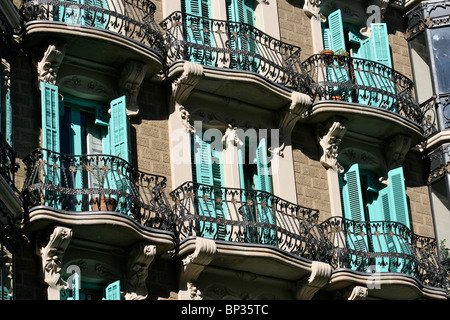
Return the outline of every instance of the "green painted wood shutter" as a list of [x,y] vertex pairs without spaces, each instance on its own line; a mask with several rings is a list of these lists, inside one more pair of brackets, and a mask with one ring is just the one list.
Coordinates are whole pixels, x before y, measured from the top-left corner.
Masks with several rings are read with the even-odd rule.
[[385,65],[391,68],[392,66],[390,50],[389,43],[387,28],[386,23],[372,23],[371,28],[372,36],[371,36],[373,48],[372,47],[373,55],[373,60],[377,62]]
[[120,280],[118,280],[108,285],[105,289],[105,295],[104,300],[121,300],[120,289]]
[[76,271],[73,275],[71,284],[72,286],[72,296],[67,299],[68,300],[80,300],[80,285],[79,287],[80,281],[80,277]]
[[[202,139],[201,133],[194,133],[193,146],[194,159],[195,163],[194,166],[195,172],[193,175],[198,183],[206,186],[200,186],[198,195],[199,199],[198,210],[200,215],[215,218],[226,218],[225,194],[221,194],[224,186],[224,177],[222,159],[222,151],[211,148],[211,143]],[[214,238],[223,240],[226,238],[227,228],[222,224],[199,221],[200,233],[203,237],[210,238]],[[214,187],[214,192],[210,192],[209,187]]]
[[344,29],[341,11],[340,9],[335,11],[328,16],[329,36],[330,47],[335,53],[341,50],[346,51],[345,40]]
[[129,163],[130,159],[129,153],[130,151],[129,142],[129,134],[127,113],[126,104],[126,97],[122,96],[110,102],[111,117],[110,120],[110,127],[111,151],[112,155],[117,156],[123,159]]
[[41,103],[42,135],[42,147],[51,150],[55,152],[60,152],[60,124],[59,117],[60,113],[59,106],[59,96],[58,87],[54,85],[43,82],[41,82]]

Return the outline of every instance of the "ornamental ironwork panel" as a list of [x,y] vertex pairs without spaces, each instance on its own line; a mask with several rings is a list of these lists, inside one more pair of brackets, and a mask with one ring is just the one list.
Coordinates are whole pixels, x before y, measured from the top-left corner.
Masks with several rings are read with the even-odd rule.
[[400,223],[389,221],[356,221],[338,217],[333,217],[320,224],[323,234],[332,246],[328,260],[334,268],[346,268],[366,273],[381,272],[395,272],[410,275],[417,279],[422,283],[429,286],[441,288],[446,288],[448,284],[447,271],[440,263],[438,257],[436,239],[420,236],[414,233],[408,228]]
[[27,173],[22,194],[25,210],[29,210],[40,205],[58,210],[77,212],[97,211],[118,213],[128,216],[143,226],[165,230],[172,231],[171,212],[170,204],[164,193],[166,178],[162,176],[142,172],[134,168],[127,162],[121,158],[109,155],[70,155],[58,153],[45,149],[37,149],[24,159]]
[[312,86],[314,93],[314,98],[322,100],[336,100],[367,105],[384,109],[400,115],[419,124],[422,122],[423,114],[419,106],[414,97],[414,84],[411,80],[395,70],[380,63],[368,60],[351,57],[343,55],[322,54],[318,54],[310,57],[303,62],[303,66],[314,82]]
[[234,188],[217,187],[191,182],[186,182],[170,193],[174,203],[174,212],[177,228],[176,232],[179,241],[191,236],[198,236],[218,240],[240,243],[248,243],[272,246],[297,256],[313,260],[319,260],[326,257],[327,248],[332,249],[322,235],[318,223],[319,211],[286,201],[267,192]]
[[187,60],[199,63],[206,66],[254,72],[276,83],[303,93],[310,94],[310,80],[303,67],[300,60],[301,48],[290,44],[285,43],[272,37],[253,26],[243,23],[212,19],[192,15],[180,12],[174,12],[159,24],[166,32],[167,65],[179,60]]
[[164,55],[164,37],[159,26],[154,20],[154,15],[156,7],[150,0],[125,0],[107,1],[102,7],[102,2],[95,2],[95,5],[83,4],[60,0],[25,0],[23,4],[23,15],[25,22],[40,20],[65,23],[69,26],[74,27],[95,27],[119,34],[136,41],[151,48]]
[[12,189],[13,191],[17,191],[15,184],[15,174],[18,170],[19,166],[16,160],[17,155],[13,148],[9,145],[1,133],[0,135],[0,174]]

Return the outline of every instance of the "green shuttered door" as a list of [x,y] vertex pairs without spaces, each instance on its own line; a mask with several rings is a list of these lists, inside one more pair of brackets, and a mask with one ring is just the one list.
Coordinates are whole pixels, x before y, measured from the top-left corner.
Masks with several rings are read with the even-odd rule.
[[51,150],[55,152],[60,152],[60,140],[59,131],[60,133],[59,108],[59,98],[58,87],[54,85],[42,82],[41,83],[41,91],[42,131],[42,147]]

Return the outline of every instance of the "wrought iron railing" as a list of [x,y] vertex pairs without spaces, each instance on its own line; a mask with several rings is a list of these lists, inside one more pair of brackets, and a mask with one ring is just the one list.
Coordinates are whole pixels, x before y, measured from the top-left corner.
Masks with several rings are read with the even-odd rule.
[[191,236],[198,236],[218,240],[242,243],[249,243],[274,246],[282,250],[301,257],[317,260],[326,248],[326,243],[322,243],[323,238],[318,227],[318,211],[286,201],[267,192],[232,188],[216,187],[190,182],[186,182],[170,193],[174,203],[173,209],[176,221],[178,240],[180,241]]
[[15,174],[18,170],[19,166],[16,160],[17,155],[13,148],[10,146],[1,133],[0,135],[0,174],[12,189],[13,191],[17,191],[15,184]]
[[118,157],[107,155],[67,155],[44,149],[37,149],[24,159],[27,171],[23,191],[24,206],[27,211],[38,206],[50,207],[58,210],[79,212],[94,211],[106,211],[120,213],[130,217],[143,226],[172,231],[171,207],[164,193],[166,178],[162,176],[145,173],[135,169],[129,163]]
[[368,60],[351,57],[343,55],[318,54],[310,57],[303,62],[303,66],[314,82],[313,87],[314,97],[320,100],[337,100],[367,105],[382,108],[391,111],[419,124],[422,123],[423,114],[419,106],[414,97],[414,84],[411,80],[395,70],[380,63]]
[[113,32],[134,40],[155,50],[163,56],[164,50],[164,36],[159,26],[154,20],[154,14],[157,7],[149,0],[124,0],[108,1],[101,4],[97,1],[92,4],[88,4],[88,1],[79,3],[70,1],[56,0],[24,0],[23,11],[24,20],[27,22],[38,20],[42,20],[66,23],[71,27],[84,26],[99,28]]
[[206,66],[210,66],[255,72],[276,83],[306,93],[310,93],[310,81],[304,70],[300,60],[301,48],[296,46],[285,43],[276,39],[248,24],[228,21],[211,19],[192,15],[180,12],[174,12],[159,24],[166,32],[166,42],[167,60],[169,65],[178,60],[187,60],[196,62]]
[[346,268],[358,271],[371,273],[382,272],[394,272],[407,274],[414,277],[424,284],[435,287],[444,288],[448,285],[447,274],[446,270],[439,262],[437,250],[437,243],[435,239],[417,235],[401,223],[386,221],[364,222],[351,220],[340,217],[333,217],[319,224],[328,243],[332,244],[332,248],[329,252],[328,262],[335,268]]
[[438,105],[436,102],[436,97],[432,97],[421,104],[420,103],[420,107],[423,113],[422,127],[424,128],[424,135],[425,139],[430,137],[439,131],[437,112],[436,108]]

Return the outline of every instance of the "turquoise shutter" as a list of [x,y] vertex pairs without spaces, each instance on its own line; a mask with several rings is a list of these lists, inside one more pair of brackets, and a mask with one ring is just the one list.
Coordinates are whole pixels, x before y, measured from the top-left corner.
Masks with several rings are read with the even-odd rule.
[[55,152],[60,152],[60,138],[59,107],[59,98],[58,87],[54,85],[43,82],[41,82],[41,100],[42,122],[42,147],[51,150]]
[[[255,185],[255,189],[258,191],[265,191],[267,194],[259,199],[257,207],[257,221],[266,224],[275,225],[276,222],[275,215],[272,208],[271,197],[273,192],[272,187],[272,183],[269,160],[267,154],[268,151],[267,138],[260,138],[256,152],[256,159],[257,173],[254,179]],[[275,245],[276,241],[276,233],[273,229],[261,228],[260,232],[260,238],[262,243]],[[264,205],[262,201],[264,201]]]
[[[329,26],[328,36],[330,49],[336,53],[339,51],[346,51],[344,30],[342,16],[340,9],[335,11],[328,16],[328,28]],[[349,82],[350,78],[348,70],[345,66],[340,66],[335,60],[334,67],[328,68],[329,76],[329,81],[336,82],[340,83],[341,89],[337,86],[330,88],[330,96],[340,96],[344,100],[351,101],[350,93],[348,89],[343,89],[342,84]]]
[[404,180],[403,169],[404,168],[400,167],[389,171],[388,175],[389,181],[389,188],[391,191],[393,204],[392,206],[395,214],[394,221],[404,224],[406,227],[410,228],[410,223],[405,184]]
[[105,289],[105,295],[104,300],[121,300],[120,289],[120,281],[118,280],[108,285]]
[[104,29],[108,29],[109,19],[109,14],[103,12],[98,9],[108,10],[108,4],[107,0],[83,0],[84,5],[98,8],[97,10],[87,10],[86,13],[85,22],[87,25],[96,27]]
[[80,300],[79,291],[80,289],[79,284],[80,278],[78,274],[78,273],[75,272],[73,275],[72,280],[71,287],[72,285],[72,296],[67,298],[67,300]]
[[[354,70],[356,70],[355,75],[355,80],[357,84],[369,88],[375,88],[374,74],[370,64],[366,62],[359,60],[355,60]],[[361,39],[360,45],[359,49],[355,53],[355,57],[358,58],[371,61],[373,60],[372,49],[372,41],[371,37],[366,39]],[[364,89],[360,89],[358,93],[358,102],[361,104],[369,104],[372,100],[377,101],[373,95],[374,94]]]
[[126,104],[126,98],[127,97],[123,96],[114,100],[110,104],[111,115],[110,122],[111,149],[112,155],[117,156],[123,159],[129,163],[130,159],[129,153],[130,151],[129,144],[129,137],[128,122]]
[[329,28],[323,28],[322,31],[323,42],[323,46],[324,50],[331,50],[329,36]]
[[68,5],[64,5],[62,3],[57,7],[58,13],[55,18],[60,21],[72,24],[84,24],[84,10],[80,8],[79,4],[80,5],[84,4],[84,0],[63,0],[60,2],[65,2]]
[[12,145],[13,141],[12,134],[13,130],[12,129],[13,121],[12,117],[13,117],[11,101],[11,92],[9,89],[5,94],[5,118],[6,116],[5,123],[5,136],[6,140],[11,147]]
[[[344,213],[344,217],[353,221],[348,222],[346,228],[348,230],[347,237],[347,247],[358,252],[368,252],[368,241],[367,237],[361,234],[367,234],[367,230],[363,227],[365,220],[364,208],[362,198],[359,165],[357,164],[353,164],[344,175],[341,175],[340,184],[341,182],[341,196],[343,204]],[[354,267],[358,268],[366,263],[361,260],[365,259],[358,255],[354,255],[350,254],[350,260],[355,264]]]
[[[221,152],[217,150],[212,150],[210,143],[203,140],[200,133],[194,133],[194,144],[193,148],[194,152],[195,172],[196,182],[200,184],[198,196],[199,203],[198,207],[199,215],[214,218],[225,218],[225,203],[218,201],[217,197],[224,199],[224,195],[217,194],[213,191],[221,191],[224,185],[223,180],[223,169],[221,159]],[[204,237],[209,238],[221,238],[225,237],[226,229],[220,226],[215,223],[199,221],[200,234]]]
[[[392,69],[392,64],[390,50],[387,28],[386,23],[372,23],[371,25],[372,37],[371,35],[372,45],[372,53],[373,61],[377,62],[386,66]],[[381,89],[395,95],[395,85],[393,81],[389,80],[392,76],[390,69],[385,70],[377,70],[375,74],[380,74],[377,84]],[[392,105],[396,105],[393,97],[388,97],[384,96],[383,103],[392,111],[396,112],[398,110],[390,109]]]
[[214,56],[210,49],[205,48],[214,46],[213,41],[211,20],[211,7],[210,0],[182,0],[182,6],[185,13],[202,18],[198,19],[190,17],[185,21],[187,27],[186,34],[188,38],[187,41],[194,44],[194,47],[187,48],[190,52],[189,56],[192,61],[201,64],[210,66],[214,65]]

